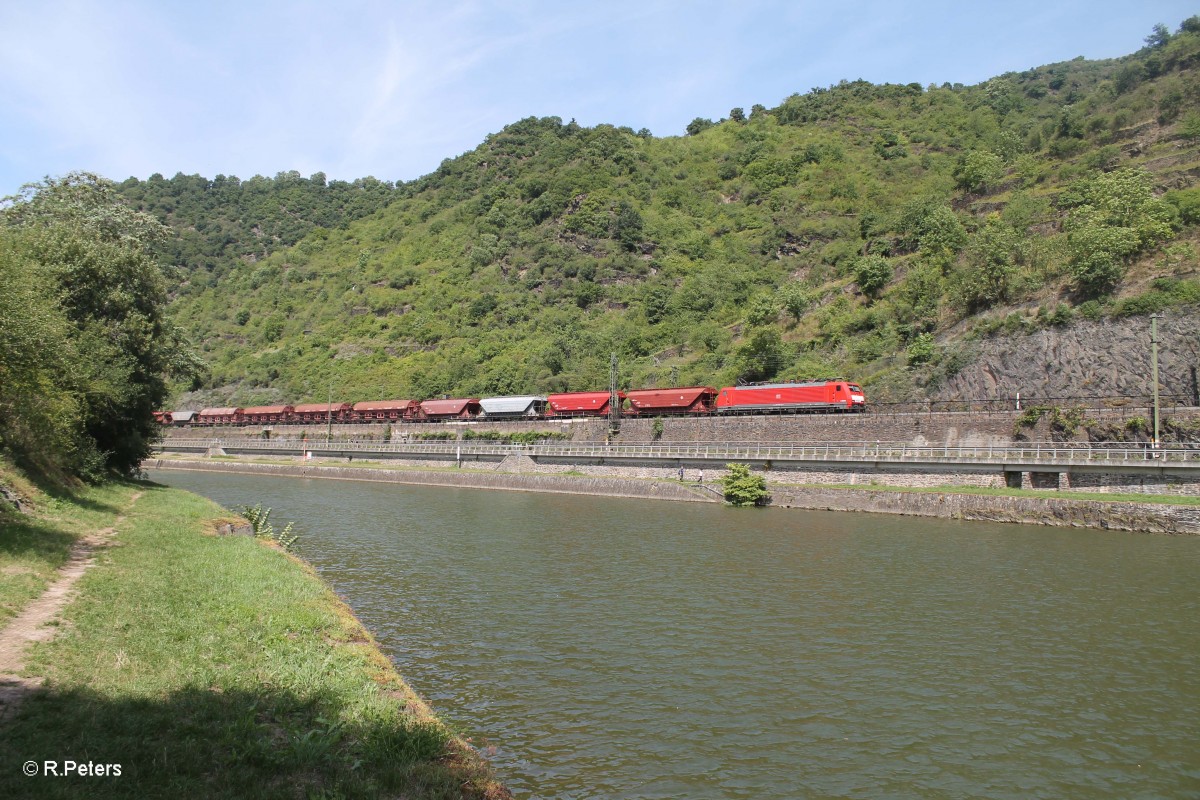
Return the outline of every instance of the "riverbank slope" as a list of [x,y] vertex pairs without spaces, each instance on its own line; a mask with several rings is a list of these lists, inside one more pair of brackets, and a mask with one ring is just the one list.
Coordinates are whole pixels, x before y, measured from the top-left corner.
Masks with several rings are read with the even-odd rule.
[[[54,583],[56,572],[86,532],[112,528],[94,543],[91,568],[78,581],[72,601],[20,655],[20,675],[12,676],[0,752],[0,796],[19,797],[295,797],[299,796],[453,798],[507,798],[479,756],[442,724],[404,681],[352,613],[308,567],[279,548],[245,535],[220,536],[215,521],[231,515],[206,499],[151,483],[115,484],[53,497],[22,486],[34,509],[19,514],[7,504],[0,515],[0,627]],[[46,775],[49,762],[62,773],[71,761],[93,774]]]

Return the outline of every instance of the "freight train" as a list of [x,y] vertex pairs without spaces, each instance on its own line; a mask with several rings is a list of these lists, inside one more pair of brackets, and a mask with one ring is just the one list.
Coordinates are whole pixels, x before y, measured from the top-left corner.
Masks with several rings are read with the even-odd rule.
[[[230,425],[401,422],[430,422],[464,420],[546,420],[610,416],[612,397],[610,392],[569,392],[560,394],[451,399],[367,401],[356,403],[337,402],[263,406],[206,408],[200,411],[154,412],[163,425],[198,426]],[[630,390],[617,393],[620,415],[631,417],[693,416],[831,412],[860,412],[866,410],[866,397],[859,385],[841,379],[798,383],[771,383],[731,386],[719,389],[705,386]]]

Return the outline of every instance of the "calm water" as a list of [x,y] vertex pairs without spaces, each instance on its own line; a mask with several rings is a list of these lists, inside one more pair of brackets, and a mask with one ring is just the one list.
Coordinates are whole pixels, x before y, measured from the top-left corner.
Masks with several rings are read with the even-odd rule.
[[273,507],[277,525],[294,519],[303,534],[299,549],[349,603],[392,655],[402,672],[446,720],[490,752],[501,777],[520,798],[1195,798],[1200,791],[1200,539],[782,510],[740,510],[688,504],[197,473],[155,472],[154,479],[210,496],[227,506],[260,503]]

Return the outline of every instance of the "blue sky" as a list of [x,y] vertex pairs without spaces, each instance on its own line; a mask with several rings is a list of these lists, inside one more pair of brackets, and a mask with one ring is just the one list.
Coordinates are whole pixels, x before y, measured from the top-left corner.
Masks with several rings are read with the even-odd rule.
[[733,0],[729,2],[666,0],[435,2],[242,2],[2,0],[0,9],[0,197],[29,182],[83,168],[117,180],[154,174],[269,175],[292,169],[346,180],[368,175],[402,181],[428,173],[443,159],[466,152],[506,124],[531,115],[649,128],[655,135],[680,135],[695,116],[720,119],[734,106],[776,105],[789,94],[849,79],[904,83],[980,82],[1001,73],[1071,59],[1117,57],[1137,50],[1156,22],[1175,30],[1183,19],[1200,12],[1200,3],[1169,0],[1040,0],[929,2]]

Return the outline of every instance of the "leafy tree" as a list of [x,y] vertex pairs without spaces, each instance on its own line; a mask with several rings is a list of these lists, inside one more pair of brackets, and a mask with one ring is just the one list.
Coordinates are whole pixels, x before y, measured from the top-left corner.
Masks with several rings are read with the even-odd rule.
[[767,325],[775,321],[778,314],[779,308],[776,298],[773,294],[757,296],[751,303],[745,315],[745,320],[749,326],[756,327]]
[[908,366],[918,366],[930,362],[936,354],[936,347],[933,335],[927,332],[920,334],[910,343],[905,352]]
[[1191,225],[1200,224],[1200,187],[1194,187],[1189,189],[1173,191],[1165,195],[1163,199],[1174,207],[1181,221],[1185,224]]
[[939,313],[939,307],[943,292],[942,268],[929,264],[917,264],[910,268],[899,293],[898,316],[912,331],[921,332],[932,330],[936,325]]
[[1171,237],[1176,218],[1171,205],[1155,196],[1149,174],[1140,169],[1123,169],[1097,176],[1077,187],[1068,201],[1077,204],[1064,223],[1071,273],[1080,289],[1093,295],[1110,291],[1122,280],[1129,258]]
[[1013,279],[1020,263],[1024,260],[1027,246],[1025,239],[1014,229],[999,219],[994,217],[988,220],[982,229],[973,236],[965,251],[965,263],[960,279],[960,293],[967,307],[972,310],[987,308],[1010,299]]
[[634,251],[643,238],[643,220],[640,214],[628,203],[623,201],[619,204],[613,225],[613,238],[627,251]]
[[1200,113],[1193,111],[1185,115],[1180,124],[1179,129],[1180,135],[1189,140],[1194,141],[1200,138]]
[[878,255],[869,255],[859,259],[855,266],[855,277],[861,292],[872,298],[877,298],[882,289],[891,281],[893,274],[892,266],[886,258]]
[[981,192],[996,185],[1004,175],[1004,166],[1003,159],[998,155],[989,151],[976,150],[969,153],[961,159],[954,171],[954,176],[959,187],[971,192]]
[[730,110],[729,116],[732,121],[739,123],[744,122],[746,118],[743,108],[739,107],[736,107]]
[[1069,220],[1067,241],[1071,273],[1078,288],[1085,293],[1095,295],[1109,292],[1118,285],[1124,276],[1127,260],[1139,250],[1139,241],[1136,231],[1132,228],[1107,224],[1102,214],[1094,209],[1088,208],[1077,211]]
[[768,379],[776,375],[783,365],[784,347],[779,331],[773,327],[763,327],[755,330],[744,344],[737,349],[735,361],[738,368],[738,379],[751,382]]
[[89,452],[80,440],[81,408],[72,363],[78,358],[69,322],[62,308],[54,300],[59,290],[45,268],[28,254],[23,242],[10,230],[0,228],[0,348],[0,442],[45,473],[75,472]]
[[780,299],[783,309],[798,322],[812,304],[812,298],[801,284],[793,281],[786,284],[780,292]]
[[164,240],[165,228],[151,216],[134,211],[119,201],[110,182],[87,173],[74,173],[65,177],[27,186],[3,213],[3,222],[23,246],[27,258],[39,265],[56,287],[62,314],[70,324],[77,395],[81,411],[81,441],[102,457],[104,467],[123,474],[135,473],[159,431],[151,412],[161,407],[168,395],[168,378],[194,378],[203,368],[177,328],[166,317],[167,292],[163,274],[150,252]]
[[692,120],[686,127],[686,133],[690,136],[694,136],[709,128],[713,127],[715,123],[710,119],[698,117]]
[[751,473],[749,465],[738,463],[728,463],[726,467],[727,472],[721,479],[724,498],[728,504],[740,507],[765,505],[769,501],[770,495],[766,488],[766,482],[765,477]]
[[921,221],[918,236],[918,249],[927,262],[939,265],[944,270],[948,268],[967,241],[967,234],[958,216],[948,206],[939,205],[932,208]]
[[1152,32],[1144,40],[1147,46],[1153,49],[1165,47],[1169,42],[1171,38],[1170,31],[1166,25],[1160,23],[1153,26]]
[[884,130],[878,134],[873,145],[874,152],[882,158],[888,160],[905,157],[908,155],[907,150],[901,142],[899,137],[894,131]]

